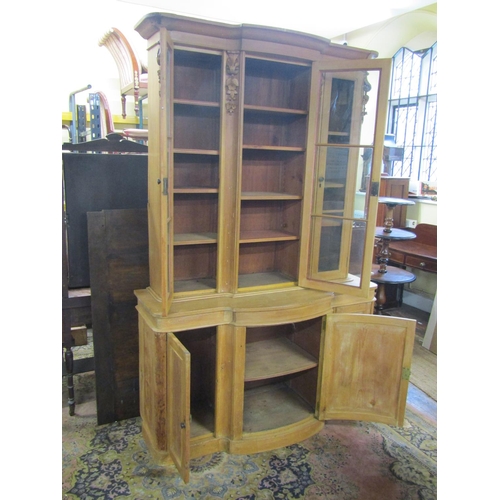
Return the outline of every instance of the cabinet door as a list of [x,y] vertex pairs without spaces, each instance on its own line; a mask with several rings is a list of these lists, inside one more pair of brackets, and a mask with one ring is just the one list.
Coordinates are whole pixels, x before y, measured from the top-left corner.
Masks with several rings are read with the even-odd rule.
[[306,170],[301,255],[299,284],[306,287],[368,297],[370,284],[371,266],[378,198],[378,184],[380,177],[386,118],[388,89],[391,60],[357,60],[314,63],[312,76]]
[[169,453],[181,476],[186,483],[189,481],[190,435],[190,353],[172,333],[167,333],[167,342],[167,435],[169,446]]
[[408,319],[358,314],[328,314],[325,319],[319,379],[320,383],[317,411],[317,416],[320,420],[339,419],[365,420],[379,422],[391,425],[403,425],[415,331],[415,321]]

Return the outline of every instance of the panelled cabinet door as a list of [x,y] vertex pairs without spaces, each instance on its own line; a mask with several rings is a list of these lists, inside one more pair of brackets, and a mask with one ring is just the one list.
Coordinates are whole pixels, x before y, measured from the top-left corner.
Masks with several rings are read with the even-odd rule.
[[381,169],[391,60],[375,60],[344,60],[332,62],[317,62],[313,64],[312,72],[307,150],[307,163],[304,199],[306,208],[303,219],[301,256],[308,256],[300,260],[299,285],[310,288],[364,296],[368,296],[378,200],[378,184]]
[[167,333],[167,340],[167,435],[169,446],[169,453],[181,476],[186,483],[189,481],[190,435],[190,353],[172,333]]
[[320,368],[320,391],[318,399],[317,416],[320,420],[340,419],[373,421],[393,425],[403,425],[415,332],[415,320],[382,316],[355,314],[328,314],[325,318],[322,345],[322,362]]

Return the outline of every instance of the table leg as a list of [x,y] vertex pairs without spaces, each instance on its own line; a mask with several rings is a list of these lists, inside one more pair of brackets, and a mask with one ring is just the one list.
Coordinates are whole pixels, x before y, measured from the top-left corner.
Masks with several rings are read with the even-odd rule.
[[376,301],[375,308],[376,314],[381,315],[382,315],[382,311],[387,299],[386,294],[385,285],[379,283],[377,287],[376,296],[375,294]]

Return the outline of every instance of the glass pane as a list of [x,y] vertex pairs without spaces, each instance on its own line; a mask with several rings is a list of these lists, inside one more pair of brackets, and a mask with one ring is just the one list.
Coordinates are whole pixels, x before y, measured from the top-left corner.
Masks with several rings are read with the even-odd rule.
[[372,148],[340,148],[328,146],[318,146],[316,188],[315,215],[320,215],[338,218],[363,219],[367,218],[366,193],[369,188],[371,180]]
[[[318,258],[314,264],[313,276],[319,276],[325,279],[346,279],[348,275],[361,276],[364,254],[364,250],[366,230],[366,221],[351,221],[334,219],[326,217],[315,217],[313,232],[316,233],[315,238],[319,248]],[[350,252],[342,252],[341,241],[350,241]]]
[[328,146],[317,146],[317,165],[315,214],[336,217],[345,217],[353,219],[366,218],[366,191],[370,184],[370,180],[373,148],[369,147],[362,148],[356,147],[349,148]]
[[313,251],[315,255],[311,262],[311,274],[324,273],[321,279],[344,279],[349,274],[360,275],[363,261],[367,212],[367,194],[371,181],[372,148],[324,146],[317,146],[317,166],[315,210],[312,221],[312,231]]

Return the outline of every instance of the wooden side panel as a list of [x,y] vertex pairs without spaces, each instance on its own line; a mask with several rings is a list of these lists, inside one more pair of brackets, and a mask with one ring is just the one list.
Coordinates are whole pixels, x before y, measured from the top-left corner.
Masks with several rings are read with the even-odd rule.
[[146,209],[129,209],[94,212],[88,213],[88,227],[92,316],[96,381],[97,416],[99,425],[139,416],[138,315],[135,307],[137,303],[134,290],[148,287],[148,226]]
[[318,419],[349,419],[374,421],[394,425],[402,425],[404,416],[415,330],[415,320],[381,316],[350,314],[330,314],[326,316],[323,335],[323,354],[320,369],[321,386],[318,410]]
[[167,430],[169,445],[169,453],[181,476],[186,483],[189,481],[190,437],[190,354],[187,350],[172,333],[167,333],[167,340],[167,423]]

